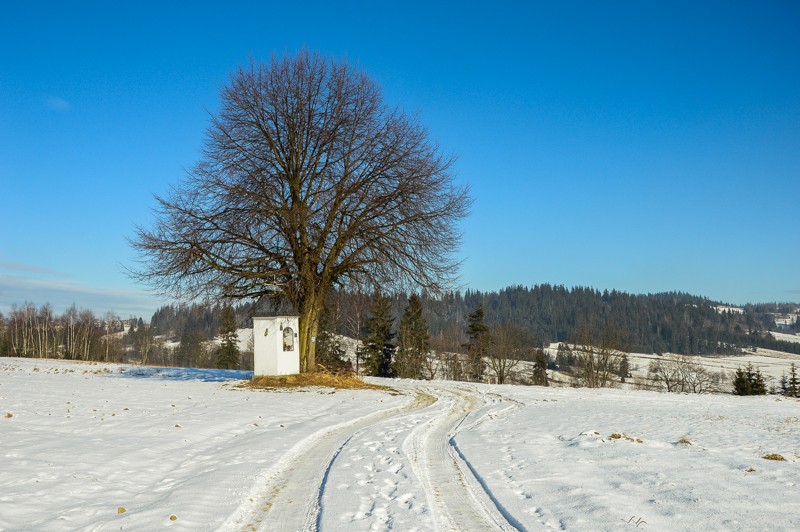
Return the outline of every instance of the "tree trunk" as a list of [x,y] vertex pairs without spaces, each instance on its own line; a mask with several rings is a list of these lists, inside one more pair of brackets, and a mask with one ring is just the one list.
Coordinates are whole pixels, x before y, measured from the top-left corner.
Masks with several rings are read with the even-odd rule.
[[318,333],[319,323],[319,319],[322,311],[323,299],[315,297],[309,297],[300,311],[299,324],[300,372],[311,372],[316,371],[315,350],[316,352],[316,338]]

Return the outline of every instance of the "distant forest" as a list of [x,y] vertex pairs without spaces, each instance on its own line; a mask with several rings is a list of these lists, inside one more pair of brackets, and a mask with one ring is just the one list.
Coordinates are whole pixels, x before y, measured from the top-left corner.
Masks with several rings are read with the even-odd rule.
[[[580,334],[598,338],[610,331],[619,339],[619,348],[628,352],[695,354],[730,354],[756,347],[778,350],[800,354],[800,343],[780,342],[767,333],[778,330],[774,317],[798,312],[798,305],[786,303],[752,304],[741,307],[744,312],[719,310],[724,304],[701,297],[678,292],[639,295],[580,287],[570,288],[545,284],[531,287],[515,286],[495,292],[468,291],[449,293],[440,299],[422,296],[423,308],[434,349],[461,352],[466,341],[466,317],[480,304],[484,305],[486,325],[518,325],[529,331],[541,346],[556,342],[570,342]],[[153,315],[151,323],[154,333],[180,338],[186,329],[202,332],[207,339],[215,336],[222,307],[206,305],[167,305]],[[348,292],[337,292],[329,295],[325,325],[333,332],[352,337],[363,336],[368,317],[370,295]],[[408,301],[408,293],[390,294],[396,326]],[[240,304],[235,308],[239,327],[250,327],[250,304]],[[794,323],[785,332],[800,331],[800,323]]]
[[[705,298],[677,292],[641,295],[579,287],[571,288],[545,284],[532,287],[509,287],[496,292],[467,291],[450,293],[441,298],[422,296],[423,314],[430,336],[430,345],[434,350],[463,353],[467,342],[467,318],[481,303],[485,309],[484,322],[490,328],[497,326],[517,326],[529,332],[538,346],[581,339],[611,337],[617,338],[617,348],[627,352],[694,354],[732,354],[758,347],[800,354],[800,344],[776,340],[769,332],[779,330],[776,318],[799,313],[797,304],[779,303],[746,305],[740,309],[719,310],[726,305]],[[96,317],[91,311],[72,308],[57,316],[48,303],[40,307],[27,303],[19,307],[13,306],[9,315],[0,314],[0,356],[46,357],[163,364],[208,365],[213,363],[211,354],[201,343],[218,336],[224,307],[221,303],[168,305],[158,308],[147,325],[141,318],[131,317],[125,321],[112,314]],[[329,295],[322,324],[326,331],[356,338],[364,338],[368,324],[371,295],[351,292],[336,292]],[[408,303],[408,293],[389,294],[395,330]],[[240,303],[234,307],[238,328],[250,328],[252,303]],[[796,322],[780,327],[785,332],[800,332],[800,323]],[[242,356],[243,367],[252,363],[252,357]]]

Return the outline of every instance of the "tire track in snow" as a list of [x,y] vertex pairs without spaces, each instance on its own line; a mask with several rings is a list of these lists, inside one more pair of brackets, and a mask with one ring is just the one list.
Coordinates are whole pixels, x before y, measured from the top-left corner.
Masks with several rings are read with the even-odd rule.
[[434,398],[427,394],[415,391],[414,399],[401,406],[388,409],[343,423],[325,428],[305,438],[284,455],[276,465],[263,473],[256,481],[250,495],[219,529],[223,530],[257,530],[308,531],[317,529],[320,504],[327,477],[334,460],[354,434],[382,420],[425,407],[434,402]]
[[403,405],[323,429],[301,441],[282,457],[279,464],[264,472],[256,482],[250,495],[222,526],[221,530],[259,530],[312,531],[322,529],[323,500],[331,471],[336,471],[338,457],[354,438],[373,437],[381,426],[403,418],[421,416],[424,420],[409,432],[402,444],[402,451],[422,489],[436,530],[498,530],[509,531],[521,529],[519,522],[500,504],[456,445],[455,438],[459,432],[469,430],[508,411],[520,407],[517,402],[493,393],[479,394],[474,387],[443,383],[403,383],[395,387],[414,394],[414,398]]
[[[494,530],[512,531],[518,529],[519,523],[499,504],[483,481],[476,476],[473,468],[455,445],[454,438],[459,431],[470,429],[499,414],[511,409],[518,408],[518,404],[504,405],[501,397],[496,395],[495,401],[488,401],[473,388],[467,388],[432,384],[419,387],[438,397],[443,406],[439,414],[413,430],[403,445],[403,451],[409,458],[415,473],[424,488],[437,530],[463,531]],[[475,419],[464,424],[471,417]]]

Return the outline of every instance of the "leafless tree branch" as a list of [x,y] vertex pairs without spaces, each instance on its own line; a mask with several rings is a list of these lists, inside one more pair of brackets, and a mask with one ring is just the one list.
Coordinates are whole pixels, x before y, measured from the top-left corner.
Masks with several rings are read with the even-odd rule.
[[240,299],[280,292],[301,311],[301,367],[313,370],[313,341],[325,293],[332,287],[359,284],[410,286],[435,292],[454,280],[458,264],[455,253],[461,241],[457,223],[466,216],[471,201],[466,187],[455,185],[451,157],[445,156],[416,119],[385,105],[378,85],[353,66],[304,51],[294,57],[273,57],[269,64],[254,62],[237,70],[222,91],[221,105],[208,130],[201,160],[167,197],[158,197],[153,227],[138,227],[131,243],[139,253],[140,265],[131,275],[162,293],[186,299],[207,296]]

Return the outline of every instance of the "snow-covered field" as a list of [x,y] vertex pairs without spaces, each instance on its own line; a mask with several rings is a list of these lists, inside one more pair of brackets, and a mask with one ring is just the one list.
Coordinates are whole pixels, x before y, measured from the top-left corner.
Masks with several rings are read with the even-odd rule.
[[[702,367],[711,374],[722,376],[723,379],[712,387],[718,391],[729,393],[732,389],[732,380],[737,369],[746,367],[750,363],[761,372],[768,388],[780,388],[780,378],[788,374],[792,363],[800,368],[800,355],[791,353],[760,348],[754,349],[738,355],[693,355],[688,359]],[[662,386],[652,381],[653,375],[649,373],[650,366],[654,361],[665,360],[669,358],[669,354],[662,355],[637,353],[627,353],[631,377],[623,387],[635,388],[640,384],[647,388],[661,388]],[[569,386],[572,380],[568,375],[552,371],[548,373],[554,381]],[[552,359],[556,357],[559,343],[552,343],[545,350]],[[787,342],[790,335],[786,334],[779,338]],[[778,333],[771,333],[777,337]]]
[[800,335],[796,334],[785,333],[777,332],[771,332],[770,334],[776,339],[778,340],[795,343],[800,343]]
[[[800,530],[800,401],[772,396],[680,395],[639,391],[499,386],[446,382],[385,381],[397,392],[312,390],[288,392],[237,389],[238,372],[168,370],[0,357],[0,530],[154,530],[169,527],[182,530],[545,530]],[[763,460],[768,453],[779,453],[786,461]]]

